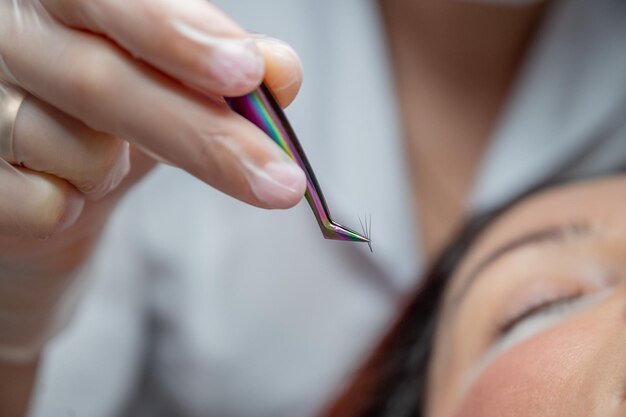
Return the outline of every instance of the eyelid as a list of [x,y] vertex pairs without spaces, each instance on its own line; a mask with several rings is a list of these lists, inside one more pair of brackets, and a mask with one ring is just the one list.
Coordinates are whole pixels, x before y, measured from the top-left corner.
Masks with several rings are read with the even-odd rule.
[[464,384],[466,390],[492,362],[502,354],[520,343],[538,334],[563,322],[569,318],[586,310],[599,303],[608,297],[616,290],[616,286],[613,286],[582,295],[575,299],[569,299],[566,311],[557,312],[557,314],[552,314],[542,315],[539,311],[520,322],[518,326],[503,336],[494,338],[490,346],[469,370],[465,377]]
[[[577,314],[581,313],[602,301],[615,291],[615,287],[609,287],[592,292],[584,293],[576,297],[562,297],[560,301],[555,301],[551,303],[552,310],[549,305],[542,310],[538,310],[521,321],[506,334],[497,339],[489,350],[489,356],[493,357],[519,343],[532,337],[541,332],[557,325]],[[565,309],[558,309],[558,307],[565,307]]]
[[519,250],[531,246],[537,246],[548,242],[561,241],[565,239],[570,239],[574,237],[587,237],[591,236],[594,230],[587,219],[575,219],[562,224],[558,224],[532,231],[498,247],[472,268],[468,274],[468,277],[463,280],[465,283],[455,296],[451,297],[451,305],[458,305],[460,300],[462,300],[473,285],[482,275],[484,271],[502,258],[509,256]]
[[525,320],[565,303],[572,302],[586,295],[582,289],[575,289],[568,293],[566,292],[561,295],[555,295],[546,297],[542,300],[535,301],[530,303],[521,310],[514,314],[507,316],[504,320],[499,321],[495,332],[497,337],[502,337],[509,333],[518,325]]
[[504,335],[513,327],[527,317],[531,317],[535,313],[539,313],[553,305],[562,303],[568,299],[572,300],[594,294],[605,289],[615,287],[621,280],[618,274],[609,268],[599,267],[589,267],[585,270],[578,272],[572,271],[561,279],[554,278],[550,279],[545,278],[540,280],[534,279],[529,279],[529,286],[525,285],[516,291],[517,295],[508,300],[506,308],[500,312],[501,320],[495,320],[491,334],[491,341]]

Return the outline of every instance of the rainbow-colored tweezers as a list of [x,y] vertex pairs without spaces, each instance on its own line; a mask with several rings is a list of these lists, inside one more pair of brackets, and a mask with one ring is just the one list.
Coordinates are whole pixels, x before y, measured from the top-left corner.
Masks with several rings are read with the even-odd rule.
[[277,143],[305,172],[307,180],[307,185],[305,196],[316,218],[324,238],[338,240],[371,243],[369,237],[360,234],[351,229],[333,221],[320,186],[299,141],[280,106],[269,89],[264,83],[259,88],[245,96],[225,99],[231,109],[251,122],[263,131]]

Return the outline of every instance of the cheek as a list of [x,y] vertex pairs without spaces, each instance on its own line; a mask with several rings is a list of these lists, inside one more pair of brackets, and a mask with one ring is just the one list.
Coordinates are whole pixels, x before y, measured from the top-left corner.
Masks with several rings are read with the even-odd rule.
[[474,383],[466,394],[456,417],[533,417],[537,416],[548,417],[558,417],[582,415],[589,416],[593,415],[590,409],[592,403],[589,388],[585,382],[585,369],[589,364],[584,364],[585,353],[589,348],[586,343],[576,343],[571,334],[567,337],[546,334],[512,349],[493,362]]

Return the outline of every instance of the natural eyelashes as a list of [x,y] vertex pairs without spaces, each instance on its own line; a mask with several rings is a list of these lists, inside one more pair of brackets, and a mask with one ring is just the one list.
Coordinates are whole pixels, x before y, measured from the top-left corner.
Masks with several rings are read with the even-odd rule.
[[523,322],[527,319],[542,314],[557,313],[561,312],[569,306],[573,302],[581,298],[584,294],[583,290],[578,290],[570,295],[564,295],[546,299],[540,302],[533,304],[529,304],[526,308],[516,315],[500,322],[497,327],[496,336],[500,338],[510,333]]
[[593,289],[589,288],[583,284],[565,291],[558,292],[528,303],[522,310],[505,318],[497,323],[494,334],[495,338],[502,338],[515,330],[529,320],[542,315],[558,318],[559,314],[569,313],[591,304],[613,290],[616,285],[623,280],[612,274],[608,274],[601,282],[597,282]]

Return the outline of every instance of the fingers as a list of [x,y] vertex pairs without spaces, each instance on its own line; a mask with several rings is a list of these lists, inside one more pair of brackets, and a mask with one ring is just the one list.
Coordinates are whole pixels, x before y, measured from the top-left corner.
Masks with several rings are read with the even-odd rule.
[[134,55],[176,78],[201,90],[223,95],[242,95],[250,91],[260,84],[264,73],[262,57],[254,42],[246,36],[246,32],[213,5],[204,0],[187,0],[183,2],[176,0],[98,0],[94,1],[74,0],[42,0],[43,5],[56,17],[70,26],[103,34],[112,39]]
[[202,91],[227,96],[243,95],[257,87],[265,74],[265,79],[281,101],[287,104],[295,97],[302,79],[302,70],[298,55],[286,44],[276,39],[261,37],[250,38],[243,29],[217,8],[205,0],[187,0],[183,3],[172,0],[138,0],[131,2],[124,0],[103,0],[95,1],[73,0],[43,0],[42,2],[53,15],[70,26],[103,34],[114,40],[129,52],[175,78]]
[[12,166],[0,159],[0,236],[30,236],[40,238],[46,238],[71,226],[81,214],[86,198],[75,188],[67,182],[48,174],[38,173],[22,168]]
[[[209,184],[241,200],[258,206],[272,208],[286,208],[296,204],[301,199],[306,185],[304,174],[275,144],[253,125],[229,110],[221,98],[193,92],[149,66],[136,61],[112,43],[101,37],[65,28],[59,25],[49,27],[46,33],[35,31],[21,31],[18,37],[0,37],[0,50],[5,63],[22,87],[67,114],[86,123],[91,129],[127,139],[156,155],[184,169]],[[56,65],[40,65],[51,61]]]
[[284,42],[274,38],[261,36],[255,37],[258,46],[265,59],[266,74],[265,81],[268,86],[282,107],[287,107],[295,98],[301,86],[303,78],[303,73],[302,64],[297,54],[289,45]]
[[128,143],[108,135],[96,132],[85,125],[31,96],[27,96],[19,109],[14,128],[12,149],[14,155],[0,155],[4,159],[11,163],[17,164],[34,171],[48,173],[66,180],[91,199],[101,198],[117,187],[130,169]]
[[[20,94],[20,104],[16,107],[11,120],[4,123],[9,123],[10,129],[0,134],[0,236],[26,236],[44,238],[65,230],[75,223],[82,211],[86,198],[98,198],[110,192],[122,181],[129,169],[129,159],[128,144],[117,139],[93,131],[83,124],[31,96]],[[17,93],[13,87],[0,83],[4,93],[0,98],[0,106],[6,106],[9,99]]]

